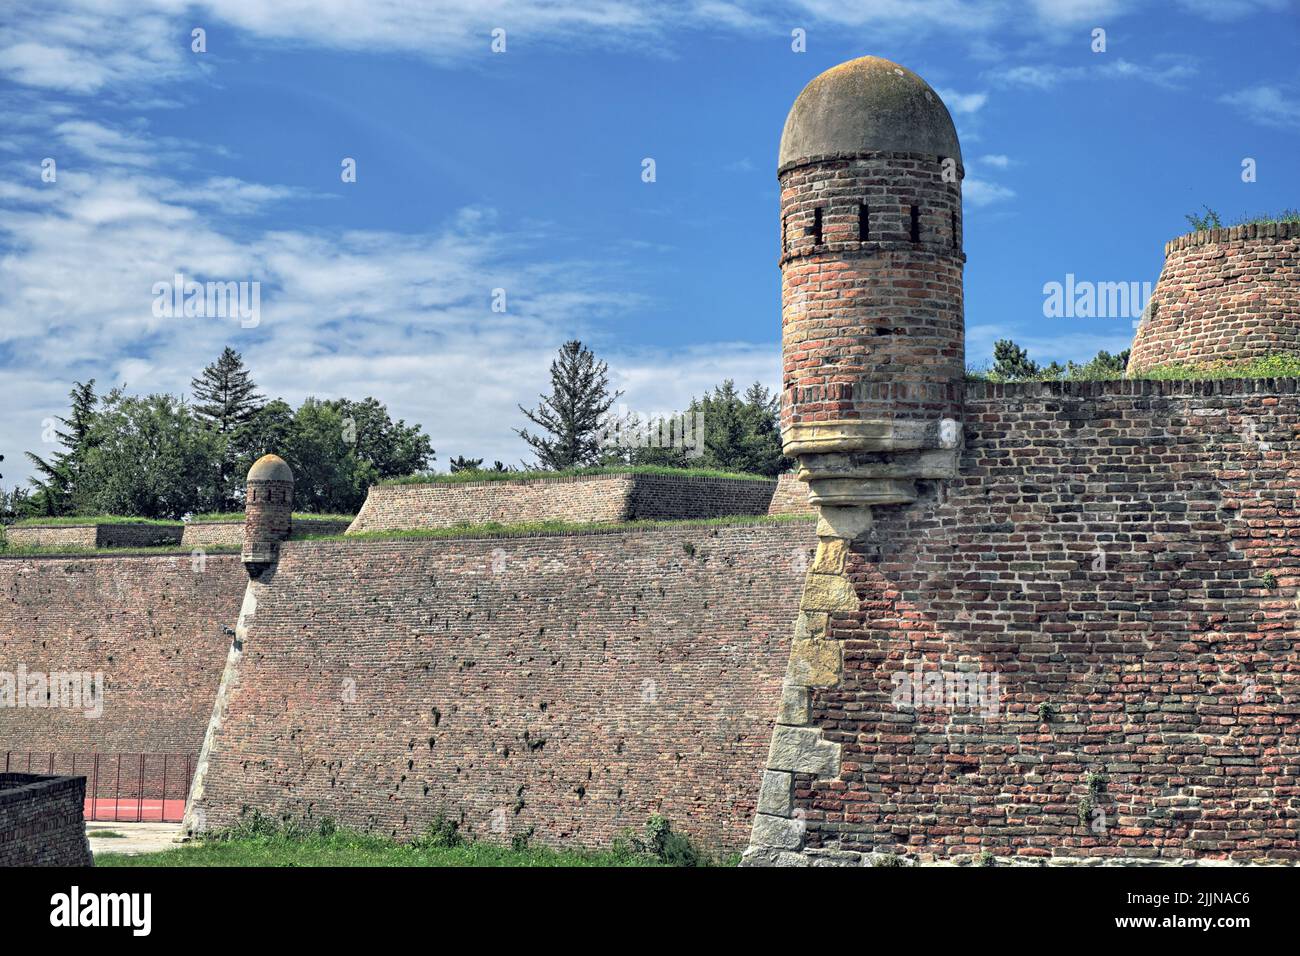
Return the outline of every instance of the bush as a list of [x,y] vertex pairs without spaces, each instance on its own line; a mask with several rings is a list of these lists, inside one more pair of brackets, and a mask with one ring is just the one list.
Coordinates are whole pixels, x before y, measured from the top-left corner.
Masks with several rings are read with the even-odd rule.
[[443,813],[439,813],[429,825],[423,835],[412,841],[412,846],[417,849],[436,848],[446,849],[461,846],[465,841],[459,830],[460,822],[452,819]]

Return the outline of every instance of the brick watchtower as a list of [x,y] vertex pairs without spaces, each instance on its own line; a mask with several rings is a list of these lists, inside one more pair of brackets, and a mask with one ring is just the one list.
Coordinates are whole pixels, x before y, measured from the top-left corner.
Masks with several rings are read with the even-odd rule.
[[244,536],[241,556],[250,573],[255,576],[264,568],[278,559],[280,543],[288,538],[291,530],[294,482],[292,472],[285,461],[276,455],[268,454],[256,461],[247,475]]
[[834,67],[812,80],[797,98],[786,120],[779,151],[784,374],[781,430],[786,454],[797,458],[813,504],[847,506],[912,502],[917,497],[913,479],[951,477],[954,467],[965,374],[960,146],[950,115],[937,94],[916,74],[881,57],[862,57]]

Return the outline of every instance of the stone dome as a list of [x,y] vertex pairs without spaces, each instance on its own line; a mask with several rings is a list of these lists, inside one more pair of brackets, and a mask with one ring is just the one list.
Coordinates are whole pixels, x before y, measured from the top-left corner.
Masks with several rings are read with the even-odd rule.
[[256,461],[250,469],[247,477],[247,481],[293,481],[293,474],[286,462],[278,456],[273,454],[267,454]]
[[950,114],[942,100],[920,76],[888,60],[869,55],[843,63],[816,76],[797,97],[787,117],[780,143],[778,169],[783,169],[792,164],[816,156],[877,151],[912,152],[961,160],[960,145]]

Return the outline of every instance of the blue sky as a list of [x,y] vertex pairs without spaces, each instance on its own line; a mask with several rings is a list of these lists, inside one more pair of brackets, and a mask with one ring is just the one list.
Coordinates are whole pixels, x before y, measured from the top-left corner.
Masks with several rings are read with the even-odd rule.
[[[1300,205],[1300,10],[1289,0],[1188,0],[1172,3],[1073,0],[753,3],[704,0],[482,3],[111,0],[37,4],[0,3],[0,399],[4,484],[25,478],[24,449],[47,454],[42,422],[63,411],[74,379],[176,393],[227,344],[239,349],[269,396],[375,396],[431,433],[441,465],[457,453],[519,461],[517,403],[534,404],[556,346],[577,335],[607,360],[629,410],[669,412],[723,378],[777,384],[780,340],[775,153],[785,113],[804,83],[833,64],[868,53],[912,67],[943,95],[956,120],[965,156],[967,361],[986,363],[994,338],[1013,337],[1042,360],[1082,359],[1129,344],[1129,319],[1043,318],[1043,284],[1073,275],[1092,281],[1155,281],[1165,240],[1188,230],[1183,215],[1207,203],[1228,217]],[[152,286],[179,271],[200,280],[261,282],[261,322],[154,316]],[[342,158],[357,160],[357,182],[340,181]],[[492,29],[506,30],[506,53],[490,52]],[[491,311],[492,289],[506,289],[507,312]],[[191,52],[193,28],[206,29],[206,53]],[[1257,182],[1242,183],[1241,161],[1256,160]],[[791,51],[793,29],[806,30],[807,52]],[[656,182],[641,181],[643,158],[656,160]],[[41,181],[44,158],[57,161],[57,181]],[[1106,30],[1106,52],[1091,52],[1095,27]]]

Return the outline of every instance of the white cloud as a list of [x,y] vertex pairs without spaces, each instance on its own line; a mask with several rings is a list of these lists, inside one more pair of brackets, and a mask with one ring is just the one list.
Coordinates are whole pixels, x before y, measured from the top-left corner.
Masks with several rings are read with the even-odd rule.
[[1300,128],[1300,98],[1286,93],[1277,86],[1261,85],[1221,96],[1219,101],[1238,109],[1250,120],[1264,125],[1282,128]]
[[[121,165],[99,174],[61,171],[56,184],[0,190],[0,373],[6,381],[0,436],[6,486],[29,474],[20,451],[50,452],[40,441],[42,420],[64,412],[71,383],[96,378],[102,389],[125,382],[131,392],[189,392],[189,379],[228,344],[242,352],[264,392],[297,403],[308,395],[378,397],[398,416],[424,425],[444,461],[460,453],[516,463],[526,450],[510,429],[524,424],[516,406],[534,404],[558,344],[575,335],[593,344],[631,408],[643,413],[670,412],[724,378],[778,382],[778,344],[731,342],[664,349],[619,347],[607,330],[614,319],[647,304],[640,292],[619,285],[617,265],[607,253],[600,262],[546,258],[552,237],[539,227],[525,233],[503,230],[490,209],[467,209],[431,232],[296,230],[228,232],[222,218],[229,202],[248,213],[297,195],[295,190],[222,178],[193,188],[156,173]],[[234,318],[160,318],[153,314],[153,284],[170,281],[177,271],[196,281],[257,281],[262,284],[260,325],[244,330]],[[491,312],[491,289],[506,289],[508,312]]]
[[[542,46],[633,47],[670,54],[673,31],[707,29],[754,35],[787,34],[793,26],[858,31],[875,46],[932,34],[955,36],[981,46],[1010,35],[1045,37],[1059,42],[1082,25],[1117,20],[1138,8],[1118,0],[1036,0],[1030,17],[1015,0],[880,0],[870,3],[845,3],[840,0],[800,0],[779,12],[768,0],[666,0],[651,5],[634,0],[429,0],[419,3],[402,0],[218,0],[53,0],[9,11],[0,32],[0,74],[27,86],[80,94],[129,89],[136,94],[177,78],[201,76],[221,55],[219,26],[234,27],[225,37],[340,50],[408,53],[436,63],[455,64],[489,56],[490,32],[499,27],[507,31],[508,49]],[[1278,9],[1283,0],[1183,0],[1189,11],[1214,18],[1262,9]],[[209,53],[190,53],[190,30],[198,25],[209,29]]]
[[987,101],[988,97],[987,92],[963,93],[950,89],[937,89],[936,92],[953,113],[960,115],[970,115],[979,111]]
[[1013,165],[1013,160],[1008,156],[1001,154],[986,154],[979,158],[979,163],[1001,169],[1006,169]]
[[968,175],[963,179],[962,186],[963,199],[975,206],[981,207],[1013,198],[1016,194],[1011,188],[989,181]]
[[1143,82],[1169,89],[1176,89],[1196,74],[1195,63],[1188,57],[1166,55],[1155,57],[1151,64],[1140,64],[1108,54],[1094,54],[1095,60],[1088,66],[1061,66],[1050,64],[1024,64],[992,71],[987,77],[998,86],[1047,90],[1055,88],[1063,83],[1089,79],[1128,80]]

